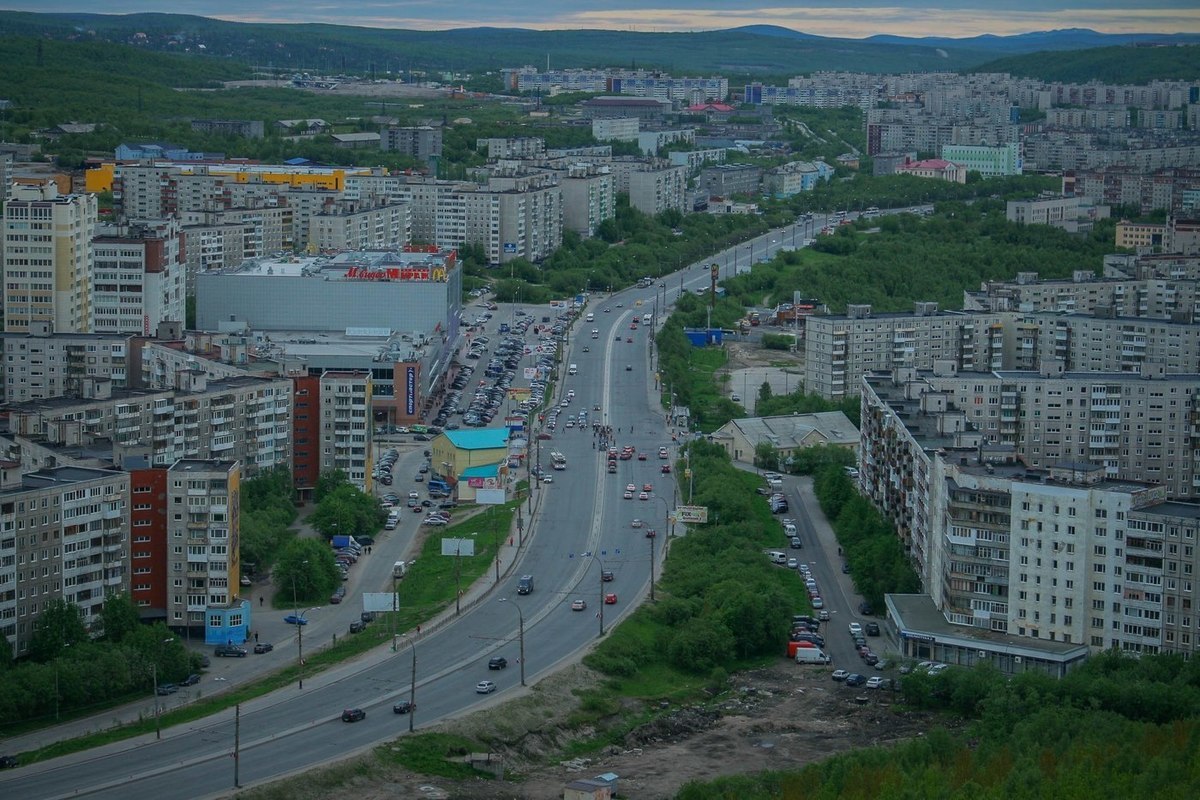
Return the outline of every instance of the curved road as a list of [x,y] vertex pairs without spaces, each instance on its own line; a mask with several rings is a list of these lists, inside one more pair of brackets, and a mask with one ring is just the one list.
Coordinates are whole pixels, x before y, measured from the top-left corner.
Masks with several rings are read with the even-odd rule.
[[[672,445],[661,413],[653,403],[652,374],[645,368],[651,325],[629,330],[632,317],[652,310],[657,296],[660,310],[679,293],[708,285],[708,264],[719,263],[741,270],[822,222],[818,220],[773,232],[689,268],[664,279],[665,286],[627,290],[589,305],[595,322],[578,321],[561,361],[579,365],[578,375],[564,377],[558,396],[573,388],[576,398],[561,411],[553,440],[536,442],[535,449],[564,453],[569,465],[536,491],[544,492],[535,525],[516,567],[486,601],[465,612],[459,620],[411,645],[404,639],[398,652],[383,659],[350,663],[307,680],[304,690],[284,689],[246,703],[235,726],[233,710],[166,730],[161,740],[145,737],[15,770],[0,776],[0,794],[7,798],[121,797],[190,798],[225,795],[234,789],[235,738],[241,787],[271,780],[368,748],[407,729],[409,718],[391,713],[392,701],[409,697],[414,649],[417,662],[417,724],[467,712],[520,687],[517,615],[511,605],[519,603],[525,622],[525,669],[529,680],[582,651],[645,593],[649,585],[652,546],[661,558],[674,480],[660,472],[659,447]],[[594,443],[590,422],[597,415],[620,432],[615,439],[647,453],[647,460],[619,461],[619,473],[610,476]],[[649,501],[622,499],[626,484],[653,484]],[[516,575],[534,574],[536,591],[523,597],[515,594]],[[366,719],[353,725],[340,722],[340,711],[348,706],[366,709]],[[566,430],[566,415],[588,410],[588,425]],[[509,669],[489,672],[485,663],[494,653],[508,657]],[[484,678],[497,682],[497,695],[477,695],[473,687]],[[660,533],[654,540],[629,524],[636,517]],[[569,610],[573,599],[584,599],[589,607],[581,613]],[[602,592],[616,592],[618,604],[603,606]],[[615,573],[613,582],[600,582],[602,567]],[[486,515],[480,518],[480,535],[488,535]]]

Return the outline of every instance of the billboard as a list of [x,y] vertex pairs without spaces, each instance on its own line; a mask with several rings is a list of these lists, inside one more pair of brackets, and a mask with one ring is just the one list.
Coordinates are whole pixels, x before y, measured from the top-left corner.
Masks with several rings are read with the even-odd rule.
[[686,524],[706,524],[708,520],[708,508],[705,506],[679,506],[676,511],[679,521]]
[[407,416],[415,416],[416,412],[416,367],[413,365],[405,367],[405,408]]
[[399,598],[397,594],[389,592],[363,592],[362,609],[365,612],[373,612],[378,613],[394,611],[400,609]]
[[446,537],[441,540],[441,554],[444,556],[464,556],[468,557],[474,555],[474,540],[467,538],[456,538]]
[[506,491],[502,488],[481,488],[476,490],[476,502],[481,505],[500,505],[506,502]]

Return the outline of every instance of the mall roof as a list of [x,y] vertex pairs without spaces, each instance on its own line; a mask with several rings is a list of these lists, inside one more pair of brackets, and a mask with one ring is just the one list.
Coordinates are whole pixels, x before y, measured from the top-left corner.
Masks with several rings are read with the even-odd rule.
[[449,431],[443,434],[455,448],[465,450],[499,449],[506,447],[509,435],[508,428],[484,428],[486,429]]

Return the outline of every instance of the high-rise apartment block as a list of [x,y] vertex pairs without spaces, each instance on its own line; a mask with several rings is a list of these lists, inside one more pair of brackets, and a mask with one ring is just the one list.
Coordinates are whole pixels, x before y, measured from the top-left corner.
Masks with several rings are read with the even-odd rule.
[[209,644],[242,643],[249,623],[248,602],[239,598],[241,569],[239,524],[240,508],[240,465],[235,461],[183,459],[171,464],[166,476],[168,545],[166,567],[169,580],[166,609],[169,625],[203,629],[205,642]]
[[370,372],[328,371],[320,377],[320,472],[338,470],[345,473],[350,482],[361,488],[367,488],[369,445],[372,429],[371,395],[372,385]]
[[380,136],[380,150],[393,151],[427,162],[442,155],[443,132],[440,127],[423,126],[409,127],[388,127],[382,128]]
[[186,266],[182,250],[182,232],[176,219],[141,222],[104,231],[93,240],[92,298],[90,331],[97,334],[138,333],[149,336],[163,322],[183,322],[185,316]]
[[98,211],[96,197],[90,194],[60,195],[53,181],[40,186],[15,188],[13,199],[4,204],[3,293],[4,329],[11,332],[25,332],[34,322],[51,321],[55,331],[85,333],[90,331],[92,282],[91,278],[92,242]]
[[52,334],[49,321],[34,323],[27,333],[0,333],[0,346],[3,356],[3,402],[18,403],[70,395],[78,397],[84,393],[86,384],[107,380],[117,387],[126,386],[130,334]]

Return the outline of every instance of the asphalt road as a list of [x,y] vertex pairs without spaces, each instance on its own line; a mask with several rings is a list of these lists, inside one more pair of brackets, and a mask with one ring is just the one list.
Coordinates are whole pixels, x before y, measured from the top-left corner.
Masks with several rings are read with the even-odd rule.
[[[723,263],[740,270],[787,245],[786,234],[775,232],[686,269],[650,289],[631,289],[592,303],[595,322],[577,321],[561,362],[578,364],[578,375],[565,377],[558,398],[575,389],[575,400],[562,410],[552,440],[536,440],[543,468],[548,466],[548,449],[565,454],[569,468],[553,474],[553,484],[541,484],[535,535],[528,537],[515,569],[484,601],[464,612],[459,620],[412,643],[406,638],[395,655],[348,664],[306,680],[303,691],[292,687],[244,704],[236,724],[233,710],[165,731],[161,740],[146,737],[8,772],[0,777],[0,794],[7,798],[120,797],[192,798],[225,795],[234,788],[235,764],[241,786],[272,780],[369,747],[408,728],[408,717],[392,714],[391,703],[409,696],[415,654],[417,726],[470,710],[520,688],[517,605],[524,617],[527,681],[578,654],[645,594],[649,586],[652,546],[659,562],[666,542],[674,482],[662,474],[658,448],[671,445],[670,433],[653,399],[653,373],[647,369],[649,327],[630,330],[631,317],[662,307],[679,293],[708,285],[708,264]],[[615,442],[647,452],[647,460],[620,461],[617,475],[607,474],[589,424],[580,429],[565,429],[566,414],[582,410],[619,430]],[[622,498],[627,483],[654,487],[649,500]],[[536,591],[523,597],[514,592],[518,574],[535,575]],[[367,719],[352,725],[339,721],[342,708],[363,707]],[[482,679],[495,680],[499,692],[485,697],[473,689]],[[485,664],[492,655],[506,655],[509,668],[490,672]],[[659,534],[651,540],[630,524],[636,516]],[[600,569],[613,570],[616,580],[601,584]],[[605,592],[617,593],[616,605],[601,604]],[[571,611],[575,598],[587,601],[586,611]],[[325,625],[313,625],[311,635],[329,635]],[[818,580],[824,584],[826,567],[818,566]],[[483,516],[479,535],[490,535]],[[375,574],[363,577],[364,586],[374,582]],[[800,223],[798,237],[811,226]],[[402,471],[396,487],[405,487]]]

